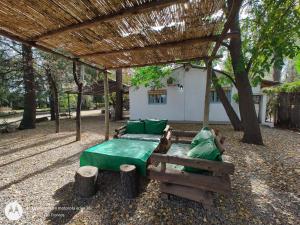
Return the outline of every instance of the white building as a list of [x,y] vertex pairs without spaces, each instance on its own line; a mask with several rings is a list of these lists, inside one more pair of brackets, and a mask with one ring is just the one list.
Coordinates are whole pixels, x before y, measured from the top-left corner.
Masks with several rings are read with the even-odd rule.
[[[192,65],[184,65],[173,70],[170,76],[172,78],[168,78],[163,82],[166,84],[164,88],[153,90],[151,88],[139,87],[129,87],[130,119],[139,119],[156,118],[167,119],[171,121],[180,121],[199,122],[203,121],[206,78],[206,70],[200,68]],[[211,89],[211,96],[209,116],[209,121],[212,123],[226,123],[230,122],[225,110],[214,90],[215,89]],[[253,92],[254,98],[257,103],[255,105],[260,122],[265,123],[267,96],[263,94],[259,84],[259,86],[252,88]],[[230,101],[232,106],[239,116],[239,110],[238,103],[232,98],[237,91],[235,87],[229,87],[224,89]]]

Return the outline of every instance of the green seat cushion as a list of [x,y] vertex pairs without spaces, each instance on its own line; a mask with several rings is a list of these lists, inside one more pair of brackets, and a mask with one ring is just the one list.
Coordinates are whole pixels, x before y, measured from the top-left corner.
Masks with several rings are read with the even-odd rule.
[[153,120],[145,120],[145,133],[148,134],[161,134],[159,135],[163,134],[163,132],[167,124],[168,120],[157,120],[151,119]]
[[145,133],[145,125],[144,121],[136,120],[138,121],[127,121],[126,132],[126,133],[131,134],[141,134]]
[[[172,156],[183,157],[183,158],[187,157],[187,155],[190,149],[190,144],[177,143],[173,143],[170,148],[166,154],[167,155]],[[184,166],[180,165],[167,163],[166,166],[167,169],[179,170],[179,171],[183,170]]]
[[158,146],[158,142],[146,141],[135,140],[121,139],[114,139],[107,141],[89,148],[82,153],[80,157],[80,166],[94,166],[102,170],[119,171],[122,164],[128,164],[135,165],[139,174],[146,176],[147,162],[152,153],[156,148]]
[[214,139],[214,138],[213,134],[209,128],[205,127],[203,128],[202,128],[200,132],[194,137],[191,143],[191,149],[193,148],[204,141],[205,141],[209,139]]
[[149,134],[130,134],[126,133],[118,137],[121,139],[127,139],[136,140],[151,141],[155,141],[159,142],[161,138],[161,135]]
[[[222,158],[221,153],[217,147],[214,141],[214,139],[209,139],[202,141],[202,142],[193,148],[188,152],[187,156],[193,158],[209,160],[216,161],[222,161]],[[188,167],[184,167],[183,171],[198,173],[202,173],[209,172],[204,170]]]

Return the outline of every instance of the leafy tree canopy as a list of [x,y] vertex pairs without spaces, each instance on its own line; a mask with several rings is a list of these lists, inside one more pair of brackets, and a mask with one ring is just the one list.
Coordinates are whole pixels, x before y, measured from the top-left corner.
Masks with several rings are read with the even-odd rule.
[[252,77],[254,82],[260,81],[264,76],[265,72],[270,72],[270,69],[273,65],[282,66],[284,57],[293,58],[299,53],[300,49],[299,45],[297,44],[300,34],[300,9],[296,0],[249,0],[247,6],[249,15],[242,22],[243,42],[243,46],[245,57],[248,61],[248,68]]
[[[274,64],[280,67],[283,65],[283,59],[287,57],[292,59],[298,55],[300,51],[299,43],[300,31],[300,9],[298,1],[294,0],[248,0],[244,2],[243,7],[240,12],[240,18],[242,41],[242,45],[243,53],[246,64],[251,80],[254,85],[260,82],[264,77],[266,73],[270,73],[270,70]],[[232,72],[230,57],[226,59],[223,66],[228,73]]]
[[136,87],[142,86],[156,88],[160,88],[164,86],[164,85],[161,81],[171,73],[171,69],[170,67],[156,66],[145,66],[147,67],[136,68],[134,71],[133,77],[131,79],[131,84]]

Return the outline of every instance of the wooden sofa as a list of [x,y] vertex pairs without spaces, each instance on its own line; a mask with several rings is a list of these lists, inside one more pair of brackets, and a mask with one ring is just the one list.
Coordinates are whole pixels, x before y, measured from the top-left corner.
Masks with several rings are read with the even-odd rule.
[[[196,136],[197,132],[187,131],[179,131],[173,130],[172,134],[175,140],[167,154],[154,153],[153,153],[149,159],[147,172],[150,179],[154,179],[160,181],[160,189],[163,196],[167,197],[171,194],[175,195],[202,203],[206,206],[213,206],[213,192],[215,192],[227,195],[231,193],[231,184],[229,175],[234,174],[234,165],[228,161],[230,158],[223,155],[223,162],[212,161],[199,159],[190,158],[182,154],[178,154],[175,150],[175,154],[168,154],[168,153],[172,151],[173,146],[179,148],[186,148],[182,151],[188,153],[190,141],[186,139]],[[174,168],[170,165],[180,165],[181,167],[186,166],[209,171],[207,174],[199,174],[186,172],[179,169]],[[224,148],[220,143],[216,143],[219,147]],[[219,142],[217,138],[217,142]]]
[[166,153],[170,147],[171,145],[172,130],[170,126],[168,125],[166,125],[162,135],[157,135],[137,134],[126,134],[126,125],[125,125],[115,129],[115,133],[114,138],[123,138],[137,140],[153,141],[157,141],[160,143],[159,144],[157,148],[154,152],[159,153]]

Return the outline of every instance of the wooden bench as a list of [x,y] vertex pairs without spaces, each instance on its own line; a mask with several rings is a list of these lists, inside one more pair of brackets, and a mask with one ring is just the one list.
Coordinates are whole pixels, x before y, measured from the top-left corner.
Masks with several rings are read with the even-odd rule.
[[[159,137],[158,142],[159,140],[159,145],[156,149],[155,152],[164,153],[166,153],[169,148],[170,148],[172,135],[172,130],[170,126],[168,125],[167,124],[164,130],[162,135],[160,136]],[[115,133],[114,138],[122,138],[123,135],[125,135],[126,129],[127,126],[125,125],[120,127],[116,129],[115,128]],[[141,140],[142,140],[137,137],[136,139]]]
[[[228,161],[229,157],[223,155],[223,162],[221,162],[185,157],[180,157],[172,155],[153,153],[150,158],[147,172],[148,178],[157,180],[161,182],[160,187],[161,192],[168,195],[171,194],[175,195],[202,203],[206,206],[213,206],[213,192],[221,193],[228,196],[231,192],[231,184],[229,175],[234,174],[234,165]],[[191,167],[194,168],[209,171],[205,174],[192,173],[174,169],[168,168],[167,164],[172,164]],[[194,137],[197,132],[187,131],[173,131],[173,134],[177,143],[188,143],[192,142],[188,140],[180,141],[180,137]],[[223,148],[223,147],[219,142],[218,144]]]

